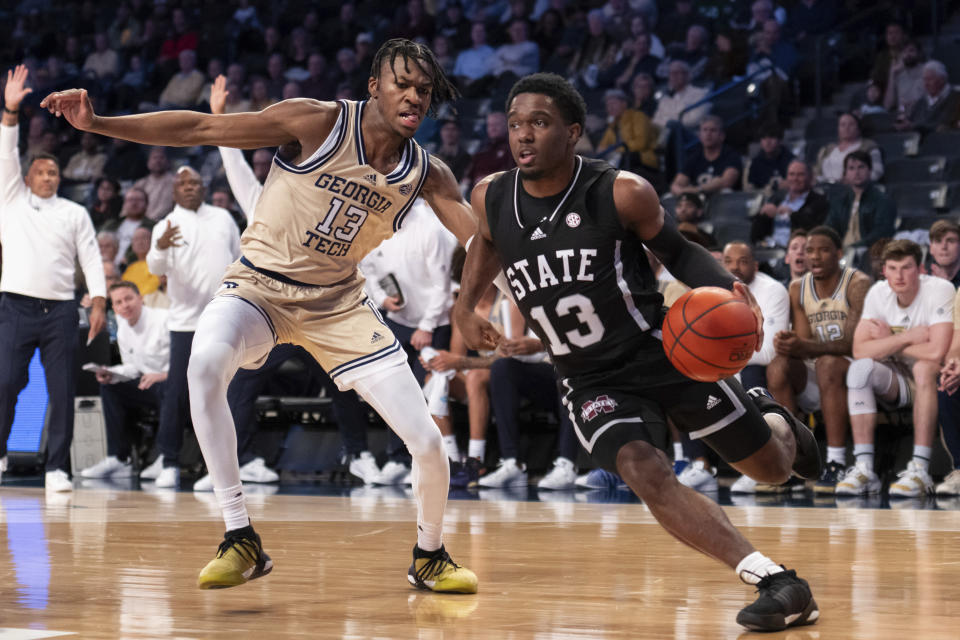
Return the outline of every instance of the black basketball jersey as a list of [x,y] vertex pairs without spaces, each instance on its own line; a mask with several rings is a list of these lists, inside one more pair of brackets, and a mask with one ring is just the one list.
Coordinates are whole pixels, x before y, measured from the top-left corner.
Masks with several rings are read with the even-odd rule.
[[577,157],[573,180],[561,198],[536,199],[524,192],[516,168],[499,176],[488,185],[485,202],[491,236],[519,307],[530,326],[546,346],[561,377],[570,377],[610,369],[630,359],[643,358],[637,347],[645,333],[659,330],[662,319],[662,300],[640,240],[622,226],[615,209],[613,187],[617,171],[606,162]]

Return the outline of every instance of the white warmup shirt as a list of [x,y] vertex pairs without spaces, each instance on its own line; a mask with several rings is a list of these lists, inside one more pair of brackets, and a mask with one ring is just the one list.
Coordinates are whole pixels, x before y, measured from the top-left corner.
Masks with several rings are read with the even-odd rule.
[[117,340],[122,362],[116,369],[118,373],[134,378],[146,373],[160,373],[168,371],[170,356],[170,337],[168,325],[169,310],[143,306],[136,324],[131,326],[125,319],[117,316]]
[[102,260],[90,217],[83,207],[67,199],[56,196],[44,199],[35,195],[24,183],[17,147],[18,126],[0,126],[0,244],[3,248],[3,265],[0,290],[41,299],[66,301],[75,297],[75,263],[79,260],[91,297],[106,297],[106,289]]
[[257,179],[251,167],[246,163],[242,150],[228,147],[218,147],[220,152],[223,166],[229,185],[235,199],[246,217],[248,225],[252,224],[256,202],[263,190],[263,186]]
[[764,273],[758,271],[748,288],[756,299],[763,313],[764,319],[764,340],[760,351],[755,353],[747,365],[767,366],[776,355],[773,344],[774,336],[780,331],[787,330],[790,322],[790,303],[788,290],[778,281]]
[[393,274],[399,284],[405,304],[400,310],[386,313],[390,319],[404,326],[431,332],[438,326],[449,324],[449,313],[453,303],[450,272],[452,256],[458,241],[440,222],[436,215],[423,199],[418,199],[411,208],[399,232],[384,241],[361,261],[360,269],[366,279],[366,291],[375,304],[381,306],[387,296],[379,284],[379,280],[389,274]]
[[[919,292],[909,307],[903,308],[898,303],[896,295],[886,280],[875,282],[869,290],[865,299],[861,318],[880,320],[889,325],[893,333],[899,333],[917,326],[930,326],[941,323],[952,323],[955,289],[950,281],[921,273]],[[913,362],[910,359],[898,354],[897,358],[905,362]]]
[[[151,247],[146,259],[150,272],[156,275],[166,275],[168,280],[167,293],[170,300],[169,331],[187,332],[195,330],[201,312],[219,287],[226,267],[239,257],[239,231],[230,214],[224,209],[203,203],[197,211],[190,211],[178,205],[153,228]],[[179,228],[181,236],[179,246],[161,250],[155,245],[167,228],[168,221]]]

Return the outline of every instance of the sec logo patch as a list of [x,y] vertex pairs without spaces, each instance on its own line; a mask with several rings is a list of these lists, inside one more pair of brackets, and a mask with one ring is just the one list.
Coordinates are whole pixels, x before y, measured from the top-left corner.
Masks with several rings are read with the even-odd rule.
[[575,213],[570,213],[566,215],[565,221],[568,227],[573,228],[578,227],[581,223],[581,218],[579,214]]

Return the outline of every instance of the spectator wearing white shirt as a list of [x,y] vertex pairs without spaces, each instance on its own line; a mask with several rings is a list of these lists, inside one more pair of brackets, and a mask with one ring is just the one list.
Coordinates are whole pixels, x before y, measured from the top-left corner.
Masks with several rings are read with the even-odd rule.
[[158,442],[162,463],[162,471],[154,464],[146,471],[148,479],[157,472],[157,487],[177,487],[179,483],[178,458],[184,423],[189,411],[189,400],[186,375],[193,337],[201,312],[219,287],[226,267],[239,257],[239,231],[228,211],[203,203],[205,190],[198,171],[186,166],[177,171],[172,194],[176,205],[171,213],[154,227],[151,248],[146,258],[150,273],[167,277],[167,294],[170,300],[169,321],[171,352],[169,373],[158,435]]
[[92,340],[105,326],[105,289],[103,268],[92,224],[86,210],[77,204],[56,195],[60,180],[60,168],[55,156],[35,155],[23,177],[18,152],[18,113],[21,100],[33,90],[25,87],[28,72],[25,66],[19,65],[7,75],[0,135],[0,243],[3,247],[0,283],[0,476],[6,467],[7,442],[13,422],[18,395],[27,383],[28,366],[35,350],[39,347],[50,400],[45,485],[48,490],[69,491],[73,488],[68,473],[69,453],[73,432],[78,313],[75,297],[75,262],[79,260],[92,299],[88,340]]
[[848,469],[836,487],[836,495],[859,495],[879,493],[882,487],[880,478],[874,470],[874,437],[877,419],[877,398],[893,408],[913,405],[914,448],[912,458],[888,489],[891,497],[920,497],[934,490],[928,469],[938,417],[937,386],[941,363],[949,348],[953,332],[953,306],[955,289],[948,280],[922,274],[922,248],[911,240],[894,240],[886,245],[882,254],[884,280],[876,282],[867,292],[861,317],[853,336],[853,360],[847,372],[848,403],[856,464]]
[[133,411],[147,409],[161,408],[170,359],[170,334],[167,324],[168,310],[146,307],[136,285],[131,282],[121,281],[110,286],[109,292],[112,307],[117,316],[117,338],[122,364],[109,370],[100,370],[96,374],[100,389],[107,442],[107,457],[79,473],[84,478],[119,478],[130,477],[134,471],[130,460],[131,446],[127,435]]
[[[424,200],[418,199],[411,208],[400,231],[383,242],[359,264],[366,279],[366,291],[375,304],[386,310],[385,322],[406,351],[410,365],[419,384],[423,386],[427,373],[418,359],[419,351],[428,346],[438,349],[449,349],[451,332],[449,312],[453,304],[451,288],[451,264],[453,252],[457,245],[455,237],[440,224],[436,216]],[[388,461],[374,482],[378,484],[395,484],[404,480],[409,470],[408,455],[399,437],[391,434],[388,446]],[[399,291],[386,291],[383,285],[390,279],[399,287]]]
[[763,343],[760,350],[754,353],[747,366],[739,373],[743,386],[748,389],[757,386],[766,387],[766,367],[776,355],[773,342],[776,333],[789,329],[790,313],[789,291],[778,281],[764,273],[758,271],[758,265],[749,243],[736,241],[727,244],[723,251],[723,266],[747,285],[763,312],[764,320],[763,333]]

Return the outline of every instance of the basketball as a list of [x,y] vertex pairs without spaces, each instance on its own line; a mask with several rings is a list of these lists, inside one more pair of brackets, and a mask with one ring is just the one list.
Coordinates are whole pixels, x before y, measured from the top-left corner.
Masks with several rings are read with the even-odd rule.
[[757,345],[756,318],[749,305],[728,290],[717,287],[700,287],[687,292],[672,305],[665,318],[662,331],[663,345],[666,354],[675,368],[686,376],[697,381],[711,382],[732,376],[744,368],[751,358]]

